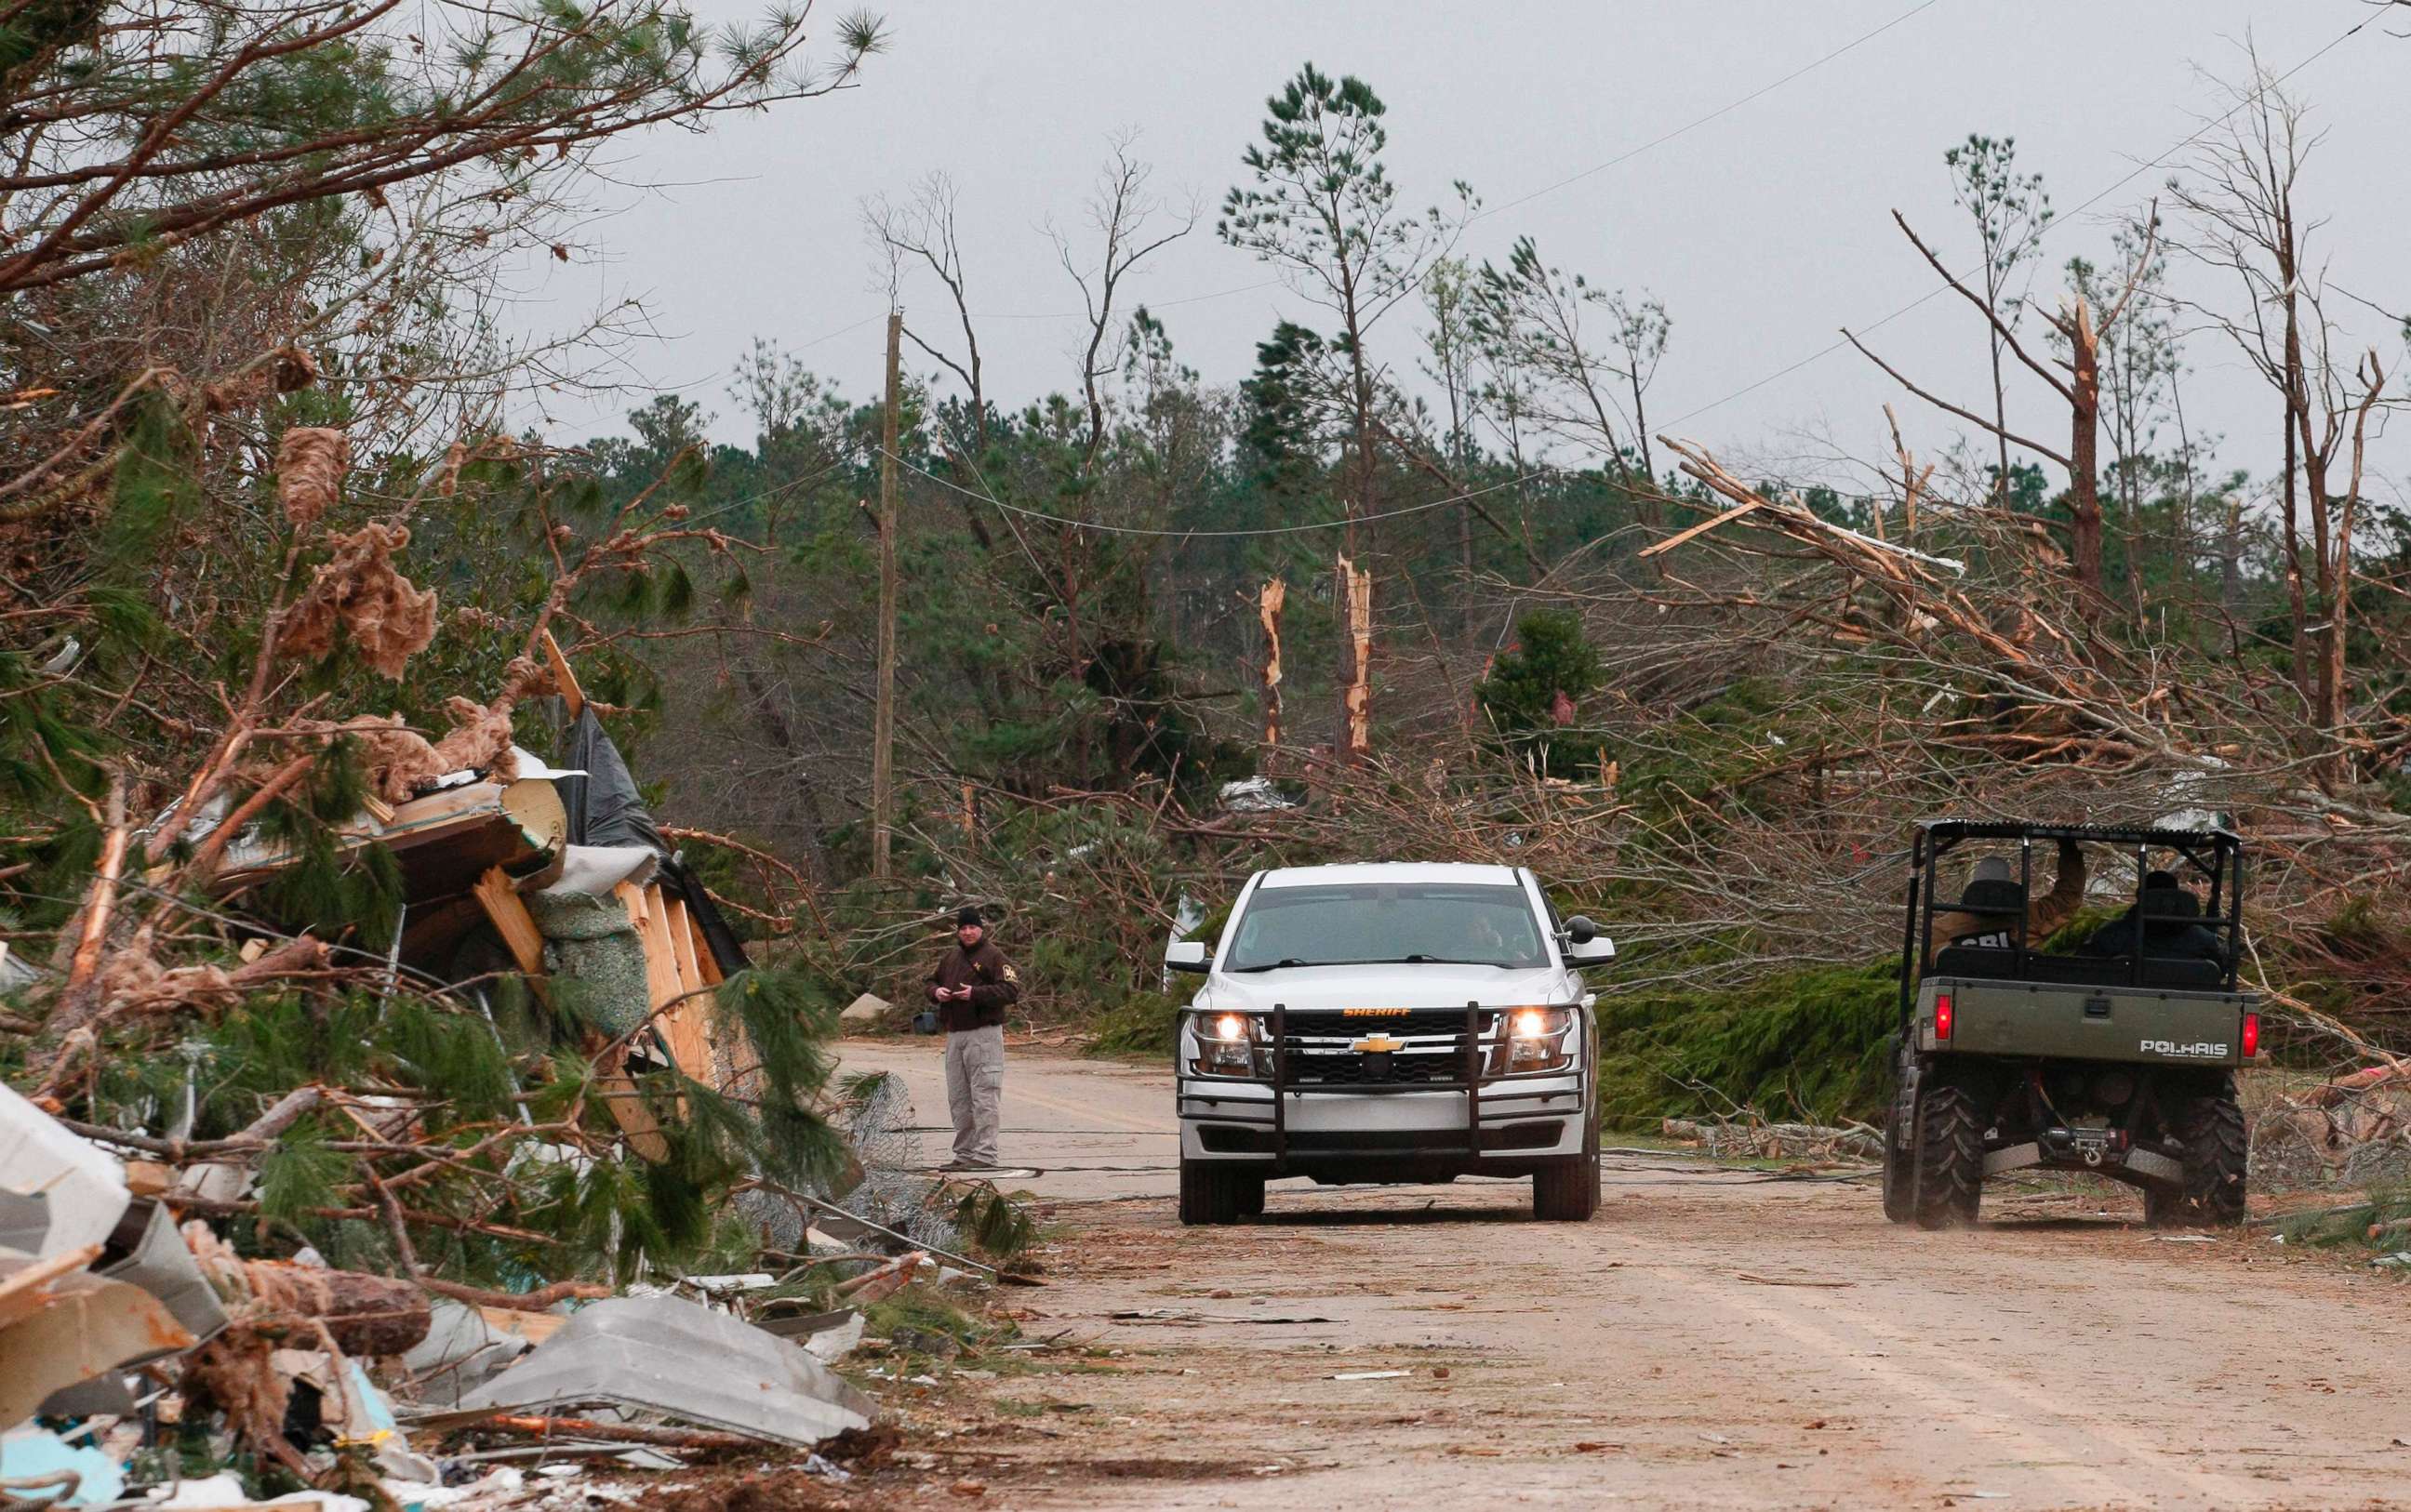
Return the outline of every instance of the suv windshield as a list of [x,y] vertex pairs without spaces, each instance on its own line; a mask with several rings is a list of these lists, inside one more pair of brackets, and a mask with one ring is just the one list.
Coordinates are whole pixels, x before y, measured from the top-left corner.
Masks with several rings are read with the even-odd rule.
[[1548,964],[1539,923],[1524,889],[1512,885],[1430,883],[1355,883],[1258,889],[1239,921],[1222,969],[1233,971],[1262,970],[1282,966],[1445,962],[1533,968]]

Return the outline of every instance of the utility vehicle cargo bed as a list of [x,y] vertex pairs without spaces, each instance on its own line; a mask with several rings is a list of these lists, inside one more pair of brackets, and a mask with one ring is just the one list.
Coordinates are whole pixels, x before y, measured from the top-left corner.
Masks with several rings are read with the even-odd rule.
[[[2238,1067],[2245,1061],[2244,1020],[2255,1005],[2252,995],[2233,992],[2071,984],[1933,976],[1921,982],[1915,1027],[1921,1052],[2222,1067]],[[1947,1026],[1940,1004],[1949,1001]]]

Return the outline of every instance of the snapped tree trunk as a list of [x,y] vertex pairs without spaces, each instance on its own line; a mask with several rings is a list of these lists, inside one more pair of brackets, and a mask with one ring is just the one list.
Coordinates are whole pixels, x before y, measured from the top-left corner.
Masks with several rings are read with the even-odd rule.
[[1264,582],[1259,596],[1259,619],[1265,638],[1261,675],[1264,730],[1264,742],[1267,757],[1278,751],[1282,740],[1280,688],[1282,674],[1279,618],[1285,603],[1286,588],[1284,579],[1277,577]]
[[2069,458],[2072,567],[2082,589],[2086,617],[2097,617],[2103,599],[2103,518],[2099,495],[2097,457],[2100,388],[2097,337],[2086,300],[2077,296],[2071,312],[2060,324],[2069,342],[2071,376],[2071,430]]
[[1341,620],[1347,657],[1342,675],[1342,720],[1337,755],[1342,763],[1354,764],[1369,753],[1370,706],[1369,669],[1372,645],[1372,575],[1369,570],[1357,568],[1346,554],[1338,557],[1336,587],[1341,595]]
[[2289,390],[2286,397],[2282,499],[2284,565],[2291,629],[2290,652],[2294,684],[2306,703],[2314,702],[2311,690],[2316,677],[2309,650],[2307,608],[2301,554],[2299,498],[2297,491],[2297,436],[2292,421],[2293,398]]

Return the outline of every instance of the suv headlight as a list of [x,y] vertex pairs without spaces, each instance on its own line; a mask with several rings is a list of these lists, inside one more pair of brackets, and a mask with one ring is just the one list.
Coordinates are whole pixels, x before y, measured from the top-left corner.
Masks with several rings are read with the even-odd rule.
[[1254,1015],[1227,1012],[1192,1014],[1191,1029],[1198,1042],[1198,1054],[1191,1064],[1194,1073],[1208,1076],[1250,1077],[1258,1074],[1257,1046],[1264,1040],[1264,1024]]
[[1571,1008],[1521,1007],[1506,1010],[1507,1064],[1509,1071],[1550,1069],[1568,1065],[1571,1058],[1571,1034],[1579,1017]]

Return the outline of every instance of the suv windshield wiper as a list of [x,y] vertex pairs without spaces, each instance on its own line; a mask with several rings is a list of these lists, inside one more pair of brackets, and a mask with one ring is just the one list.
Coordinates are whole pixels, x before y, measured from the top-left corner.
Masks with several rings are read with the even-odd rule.
[[1310,962],[1292,956],[1273,962],[1227,967],[1229,974],[1258,973],[1290,967],[1380,966],[1405,964],[1438,964],[1485,967],[1501,969],[1517,969],[1512,964],[1491,960],[1462,959],[1418,953],[1401,957],[1320,961]]

